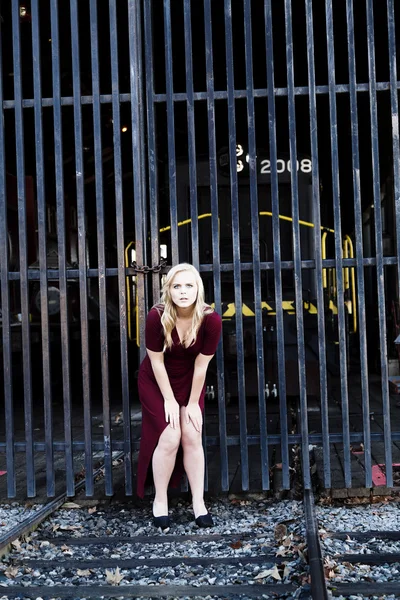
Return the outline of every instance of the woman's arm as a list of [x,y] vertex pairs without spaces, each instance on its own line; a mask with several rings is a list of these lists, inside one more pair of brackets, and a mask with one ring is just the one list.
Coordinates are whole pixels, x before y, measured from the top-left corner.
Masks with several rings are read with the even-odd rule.
[[155,378],[164,399],[165,420],[174,428],[179,425],[179,418],[180,410],[179,405],[175,399],[165,366],[164,361],[164,352],[155,352],[147,349],[147,353],[149,357]]
[[188,423],[191,421],[197,431],[200,431],[202,423],[202,416],[199,404],[200,397],[205,381],[208,365],[214,355],[204,355],[200,353],[196,358],[194,368],[191,391],[187,407],[186,408],[186,422]]

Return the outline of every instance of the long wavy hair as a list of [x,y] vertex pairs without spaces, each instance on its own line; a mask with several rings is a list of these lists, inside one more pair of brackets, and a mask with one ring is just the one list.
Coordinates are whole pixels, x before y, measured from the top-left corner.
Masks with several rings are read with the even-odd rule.
[[170,291],[173,280],[176,275],[181,272],[189,272],[194,275],[197,286],[197,297],[193,309],[191,326],[181,343],[187,348],[196,342],[198,332],[204,316],[213,312],[213,308],[205,303],[205,296],[203,283],[199,273],[193,265],[186,263],[182,263],[171,268],[167,275],[162,288],[161,303],[154,306],[161,312],[162,310],[161,321],[163,327],[165,340],[164,351],[171,348],[173,344],[172,336],[172,332],[176,325],[177,313],[176,306],[172,300]]

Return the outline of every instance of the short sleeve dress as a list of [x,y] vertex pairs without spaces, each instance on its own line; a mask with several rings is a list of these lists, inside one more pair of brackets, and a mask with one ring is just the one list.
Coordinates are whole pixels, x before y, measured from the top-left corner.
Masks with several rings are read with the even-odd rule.
[[[215,312],[205,314],[195,343],[187,349],[181,344],[176,328],[172,332],[173,347],[165,351],[164,362],[171,386],[177,401],[182,407],[187,405],[190,395],[194,370],[195,359],[199,354],[210,355],[215,354],[221,334],[222,326],[221,317]],[[154,375],[149,357],[147,354],[140,366],[138,380],[139,397],[142,407],[142,428],[138,463],[137,482],[137,495],[143,499],[146,483],[151,483],[151,459],[161,434],[169,424],[165,421],[164,406],[164,400]],[[161,322],[162,306],[150,310],[146,322],[146,348],[155,352],[162,352],[164,345],[164,336]],[[184,472],[181,448],[178,453],[174,471],[170,483],[172,487],[178,487]],[[205,384],[199,398],[199,406],[203,412],[204,406]]]

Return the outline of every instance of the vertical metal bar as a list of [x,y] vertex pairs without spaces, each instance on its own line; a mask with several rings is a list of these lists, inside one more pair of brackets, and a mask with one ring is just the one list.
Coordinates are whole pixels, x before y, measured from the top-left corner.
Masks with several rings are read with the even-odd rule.
[[197,195],[197,180],[196,157],[195,134],[194,101],[193,72],[192,43],[191,20],[191,9],[190,0],[184,0],[184,23],[185,45],[186,85],[186,91],[187,97],[186,102],[187,108],[188,130],[188,152],[189,174],[190,207],[191,229],[192,263],[198,270],[200,265],[199,252],[199,237],[198,218]]
[[248,133],[249,155],[250,188],[251,229],[252,235],[252,253],[254,288],[255,320],[256,349],[257,361],[258,393],[260,428],[260,439],[262,486],[265,491],[270,488],[269,479],[268,440],[265,394],[265,383],[263,337],[262,302],[259,239],[259,217],[257,179],[257,170],[254,93],[253,68],[251,9],[250,0],[244,0],[244,23],[245,45],[246,78],[247,115]]
[[60,61],[60,53],[58,0],[52,0],[51,5],[52,70],[54,130],[55,175],[56,185],[56,203],[59,275],[60,303],[61,350],[63,385],[64,432],[65,450],[66,482],[67,496],[73,496],[75,491],[72,436],[71,393],[70,348],[68,313],[68,292],[66,272],[66,238],[64,192],[63,148],[61,102]]
[[[191,7],[190,0],[184,0],[184,26],[185,48],[186,82],[186,100],[188,127],[188,157],[189,179],[190,208],[191,228],[191,251],[192,253],[191,262],[199,271],[200,267],[199,246],[199,236],[197,196],[197,177],[195,135],[194,100],[192,44]],[[207,452],[205,452],[205,490],[208,490],[208,469]],[[203,419],[203,445],[206,446],[206,418]]]
[[32,48],[33,58],[34,106],[35,135],[36,175],[39,259],[40,277],[40,297],[43,379],[44,409],[46,456],[46,471],[47,493],[49,497],[55,495],[55,476],[54,465],[51,378],[49,326],[48,301],[47,264],[47,228],[45,192],[45,180],[43,146],[42,106],[40,45],[38,0],[33,0],[31,4],[32,18]]
[[229,146],[231,198],[232,231],[234,283],[235,307],[235,319],[238,385],[239,418],[240,428],[240,445],[242,485],[243,490],[249,490],[249,474],[247,428],[244,362],[243,329],[242,300],[240,254],[240,230],[236,147],[236,134],[234,86],[233,46],[232,21],[232,11],[231,0],[224,0],[225,26],[225,43],[227,78]]
[[267,84],[269,141],[271,172],[271,195],[272,217],[275,298],[276,310],[277,350],[278,374],[278,383],[280,410],[281,448],[282,468],[282,484],[284,489],[290,489],[288,428],[287,415],[286,382],[285,363],[285,344],[284,337],[282,276],[281,269],[279,209],[279,194],[277,168],[276,110],[275,103],[274,71],[272,13],[271,0],[264,0],[264,9],[266,44]]
[[[3,59],[2,46],[0,42],[0,105],[1,109],[0,116],[0,265],[1,287],[1,316],[2,338],[3,372],[3,383],[5,410],[6,461],[7,475],[7,496],[13,499],[16,495],[16,483],[14,441],[14,416],[12,370],[12,348],[10,318],[10,295],[8,274],[9,266],[8,246],[9,242],[7,219],[7,192],[5,158],[5,134],[3,104]],[[0,20],[0,37],[2,24]]]
[[371,129],[372,163],[374,206],[375,240],[378,301],[379,334],[381,369],[381,383],[382,395],[386,474],[387,486],[392,488],[393,482],[390,411],[390,401],[388,383],[387,338],[383,256],[382,221],[380,191],[379,139],[377,105],[376,77],[374,19],[373,4],[372,0],[367,0],[367,31],[370,109]]
[[118,50],[117,23],[116,0],[109,0],[110,28],[110,42],[112,89],[113,140],[114,144],[114,167],[116,210],[116,220],[118,267],[119,308],[120,330],[121,376],[124,436],[124,459],[125,481],[125,495],[132,495],[132,454],[131,431],[131,420],[129,398],[129,377],[127,343],[126,285],[124,247],[124,228],[122,174],[121,149],[121,135],[118,68],[119,61]]
[[19,4],[18,0],[12,0],[12,25],[13,47],[14,81],[16,154],[18,207],[19,244],[21,305],[22,319],[22,339],[25,423],[26,457],[27,491],[28,497],[34,497],[36,493],[34,465],[33,432],[32,381],[32,372],[31,365],[29,295],[28,266],[27,234],[26,199],[25,180],[24,135],[22,97],[22,76],[19,20],[20,22]]
[[[143,73],[144,68],[143,63],[143,58],[142,54],[143,50],[143,38],[142,7],[142,3],[138,2],[137,5],[136,15],[137,25],[137,47],[139,51],[138,54],[138,72]],[[142,233],[144,241],[147,242],[148,232],[148,209],[146,200],[146,178],[144,175],[141,179],[142,187],[142,196],[143,200],[142,204],[143,218],[142,223],[143,231]],[[141,165],[144,170],[146,167],[146,152],[145,143],[141,143]],[[140,131],[145,132],[145,113],[143,109],[139,113],[139,121]],[[147,243],[144,243],[143,248],[143,264],[147,264]],[[148,301],[148,280],[146,280],[145,290],[145,301],[147,307]],[[143,98],[145,97],[143,93]]]
[[309,459],[308,436],[307,392],[306,375],[306,361],[304,337],[304,325],[301,256],[299,214],[299,199],[298,180],[295,99],[294,80],[294,63],[293,44],[291,0],[285,0],[285,25],[288,92],[289,139],[291,170],[292,221],[293,248],[296,316],[298,357],[300,408],[301,423],[303,482],[306,490],[311,488],[310,458]]
[[396,217],[396,232],[397,254],[397,276],[399,289],[398,296],[400,298],[400,150],[399,127],[399,108],[397,84],[397,55],[396,38],[395,19],[394,0],[387,0],[388,39],[389,51],[390,81],[391,111],[393,147],[394,204]]
[[164,0],[164,24],[165,46],[166,91],[167,126],[168,148],[168,170],[169,180],[168,184],[169,190],[171,230],[171,241],[172,265],[179,263],[178,224],[177,201],[176,178],[175,134],[174,119],[173,80],[172,36],[171,23],[171,7],[170,0]]
[[[207,103],[207,114],[209,149],[210,181],[210,185],[212,236],[214,286],[214,296],[215,308],[218,313],[222,315],[220,253],[219,242],[218,194],[217,158],[215,122],[215,101],[213,55],[211,7],[210,0],[204,0],[205,47],[206,59]],[[218,390],[219,430],[221,470],[221,489],[226,492],[229,488],[229,478],[225,396],[223,352],[222,339],[218,347],[216,356],[217,364]]]
[[[151,240],[151,247],[152,265],[159,264],[160,255],[159,236],[158,201],[157,187],[158,189],[158,176],[157,153],[155,127],[154,90],[153,38],[152,31],[152,23],[151,2],[144,2],[144,32],[145,42],[144,47],[145,51],[146,89],[147,123],[147,157],[149,169],[149,199],[150,205],[149,209]],[[152,281],[153,301],[158,302],[160,295],[160,277],[158,273],[153,273]]]
[[318,135],[316,88],[315,61],[315,54],[312,5],[312,0],[306,0],[306,12],[308,72],[310,112],[310,129],[312,172],[312,183],[314,226],[315,272],[317,300],[318,340],[321,400],[321,420],[323,444],[324,478],[324,488],[331,488],[331,475],[328,406],[327,379],[325,327],[324,294],[322,283],[323,276],[322,261],[321,234],[320,193],[319,164]]
[[341,215],[340,198],[339,167],[337,121],[337,112],[335,82],[335,65],[333,19],[332,4],[329,0],[325,0],[326,25],[327,30],[328,69],[329,83],[330,127],[332,155],[332,183],[335,238],[335,256],[337,291],[338,327],[340,355],[341,400],[342,408],[343,438],[345,487],[351,487],[350,440],[349,410],[347,378],[347,359],[346,336],[342,255]]
[[365,487],[372,487],[371,437],[370,418],[370,408],[368,378],[367,335],[365,300],[365,290],[363,256],[363,230],[362,215],[359,148],[359,130],[356,82],[356,66],[353,7],[353,0],[346,0],[349,72],[350,107],[351,115],[352,150],[353,180],[356,249],[358,302],[358,315],[360,348],[361,381],[363,420],[365,475]]
[[98,283],[99,289],[100,335],[100,348],[103,418],[104,461],[105,473],[105,492],[108,497],[113,494],[112,467],[111,430],[109,384],[108,355],[107,311],[106,278],[105,237],[102,156],[101,119],[100,92],[100,75],[99,68],[97,0],[90,0],[90,31],[92,72],[93,106],[94,149],[97,224]]
[[77,0],[70,0],[71,12],[71,40],[73,87],[74,125],[75,147],[75,159],[77,203],[78,237],[79,279],[82,364],[83,401],[84,417],[85,453],[85,488],[87,496],[92,496],[94,492],[92,444],[92,427],[90,370],[88,311],[87,286],[87,242],[84,185],[84,171],[82,125],[79,45],[79,28]]
[[[141,110],[143,110],[143,76],[140,66],[139,54],[142,50],[138,43],[138,24],[137,13],[138,7],[137,3],[130,1],[128,5],[129,33],[130,86],[131,90],[131,111],[132,145],[134,203],[136,250],[136,259],[139,264],[143,264],[143,250],[145,243],[143,236],[145,229],[144,220],[143,205],[145,198],[143,191],[145,184],[143,180],[145,172],[144,167],[141,162],[143,156],[142,149],[144,142],[144,132],[140,129],[141,117]],[[145,357],[145,333],[146,303],[144,275],[138,274],[137,278],[138,310],[138,317],[140,341],[140,361]]]

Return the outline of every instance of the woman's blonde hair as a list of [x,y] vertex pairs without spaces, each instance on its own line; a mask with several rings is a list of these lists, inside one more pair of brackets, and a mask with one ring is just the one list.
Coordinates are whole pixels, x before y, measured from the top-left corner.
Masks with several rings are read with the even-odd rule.
[[172,336],[172,332],[176,325],[177,313],[176,306],[173,302],[171,297],[170,290],[174,277],[181,272],[189,272],[194,275],[197,286],[197,296],[192,315],[192,323],[188,332],[181,341],[182,345],[187,348],[196,342],[198,331],[205,315],[213,312],[213,308],[205,303],[204,285],[199,273],[193,265],[186,263],[181,263],[171,268],[167,275],[162,288],[161,305],[155,305],[157,309],[163,309],[161,321],[163,327],[165,340],[164,351],[171,348],[173,344]]

